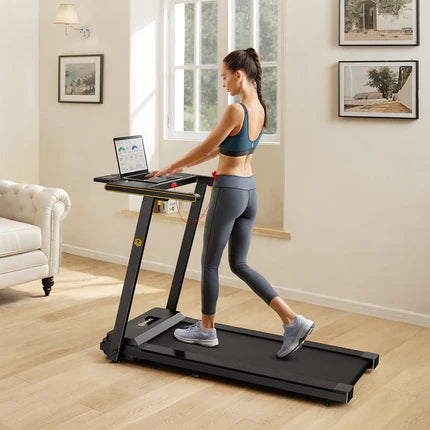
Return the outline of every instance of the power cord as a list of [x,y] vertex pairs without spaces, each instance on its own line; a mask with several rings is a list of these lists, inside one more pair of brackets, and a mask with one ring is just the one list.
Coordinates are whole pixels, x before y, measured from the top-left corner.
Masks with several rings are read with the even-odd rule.
[[[212,196],[212,192],[213,186],[211,186],[209,187],[211,192],[209,202],[206,208],[201,216],[195,221],[188,221],[183,218],[181,213],[180,212],[178,202],[176,199],[176,206],[178,213],[180,217],[187,225],[196,223],[202,219],[206,213],[210,204]],[[214,172],[213,170],[212,175],[216,181],[218,178],[218,177],[215,170]],[[174,187],[174,190],[176,190],[176,187]]]

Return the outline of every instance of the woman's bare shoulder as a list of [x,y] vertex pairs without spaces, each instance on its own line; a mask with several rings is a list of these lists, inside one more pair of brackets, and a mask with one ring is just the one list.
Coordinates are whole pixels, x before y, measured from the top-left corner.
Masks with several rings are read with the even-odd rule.
[[229,105],[228,105],[226,109],[226,111],[229,110],[231,112],[243,112],[243,109],[240,103],[233,103]]
[[243,108],[242,108],[240,103],[234,103],[227,106],[224,112],[225,115],[237,121],[241,122],[243,118],[244,113]]

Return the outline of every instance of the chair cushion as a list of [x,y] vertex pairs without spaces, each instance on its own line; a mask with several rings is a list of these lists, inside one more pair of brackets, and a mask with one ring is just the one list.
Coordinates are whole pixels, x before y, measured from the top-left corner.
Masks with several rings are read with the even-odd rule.
[[20,222],[0,217],[0,257],[3,257],[27,252],[39,249],[41,248],[41,229],[34,225]]
[[[40,250],[39,250],[29,252],[0,258],[0,288],[6,286],[15,285],[37,279],[41,279],[48,276],[49,269],[47,256]],[[29,277],[29,272],[33,272],[32,276]]]

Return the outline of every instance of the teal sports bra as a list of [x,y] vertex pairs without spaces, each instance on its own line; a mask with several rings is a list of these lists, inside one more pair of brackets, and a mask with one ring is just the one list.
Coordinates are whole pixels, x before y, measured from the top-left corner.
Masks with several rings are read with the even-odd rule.
[[257,139],[253,141],[249,139],[248,130],[248,112],[246,106],[242,103],[240,103],[244,109],[245,115],[244,120],[242,126],[240,130],[236,135],[232,136],[227,136],[225,140],[219,145],[219,149],[221,154],[231,156],[241,156],[254,153],[254,151],[258,144],[262,134],[263,128],[260,133]]

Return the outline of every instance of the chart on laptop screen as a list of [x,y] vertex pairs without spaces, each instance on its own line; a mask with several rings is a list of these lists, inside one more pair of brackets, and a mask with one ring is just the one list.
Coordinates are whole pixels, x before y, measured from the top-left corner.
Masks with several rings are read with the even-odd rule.
[[143,170],[147,169],[146,157],[145,156],[142,139],[139,136],[134,138],[116,140],[115,145],[117,153],[120,170],[122,174]]

